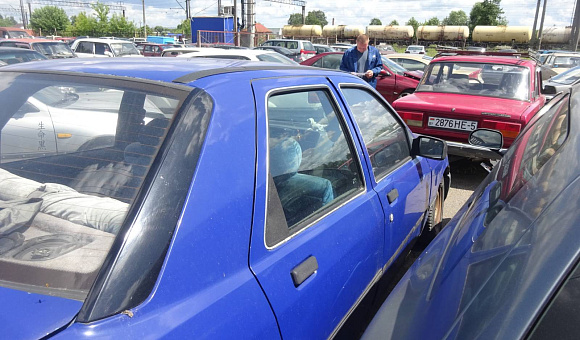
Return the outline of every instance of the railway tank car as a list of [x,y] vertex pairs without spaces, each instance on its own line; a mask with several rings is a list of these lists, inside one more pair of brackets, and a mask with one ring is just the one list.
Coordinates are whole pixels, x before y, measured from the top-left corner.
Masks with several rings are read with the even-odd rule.
[[519,45],[528,45],[532,37],[532,28],[528,26],[476,26],[472,33],[472,41],[478,43],[505,43]]
[[367,26],[367,34],[371,40],[378,42],[389,42],[393,41],[408,42],[413,38],[414,34],[414,30],[412,26],[386,25],[388,26],[376,25]]
[[282,34],[287,37],[321,37],[323,32],[321,25],[285,25],[282,29]]

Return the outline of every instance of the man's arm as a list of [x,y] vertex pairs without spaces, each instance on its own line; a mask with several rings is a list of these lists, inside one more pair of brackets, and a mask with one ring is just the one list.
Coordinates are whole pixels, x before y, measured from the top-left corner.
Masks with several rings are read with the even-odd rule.
[[381,56],[379,52],[376,48],[373,48],[372,51],[375,56],[374,61],[374,65],[370,65],[372,66],[371,71],[372,71],[374,76],[377,76],[383,68],[382,60]]
[[355,70],[353,69],[351,69],[352,64],[350,61],[350,54],[348,49],[343,55],[340,65],[340,70],[348,72],[355,72]]

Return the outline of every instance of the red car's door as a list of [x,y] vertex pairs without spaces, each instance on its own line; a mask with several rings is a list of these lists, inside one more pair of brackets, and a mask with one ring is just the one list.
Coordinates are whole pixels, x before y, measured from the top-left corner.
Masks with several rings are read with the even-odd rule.
[[390,104],[398,97],[393,93],[395,92],[396,78],[396,74],[389,69],[383,65],[383,69],[388,72],[388,75],[379,75],[377,78],[377,84],[376,89]]

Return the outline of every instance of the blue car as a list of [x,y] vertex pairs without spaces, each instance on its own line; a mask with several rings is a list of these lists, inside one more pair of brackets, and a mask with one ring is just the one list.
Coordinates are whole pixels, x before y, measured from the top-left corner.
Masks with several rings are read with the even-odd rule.
[[2,312],[2,337],[13,339],[51,337],[58,339],[106,338],[325,338],[334,335],[374,284],[417,237],[437,233],[450,180],[445,142],[435,138],[413,135],[390,106],[362,80],[345,73],[305,67],[231,60],[163,58],[102,60],[68,60],[5,66],[0,71],[1,132],[0,165],[0,308]]
[[[457,214],[424,251],[390,294],[365,332],[363,339],[575,339],[580,337],[580,315],[577,310],[580,303],[580,212],[579,208],[580,196],[580,84],[557,96],[538,113],[520,134],[505,155]],[[469,139],[472,144],[489,147],[498,150],[501,145],[501,134],[496,131],[476,130]]]

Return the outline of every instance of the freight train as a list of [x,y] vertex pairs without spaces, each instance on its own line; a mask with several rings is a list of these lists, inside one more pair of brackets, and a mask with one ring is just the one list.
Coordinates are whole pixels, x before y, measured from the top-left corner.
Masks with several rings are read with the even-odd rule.
[[[419,26],[416,33],[412,26],[386,25],[355,26],[351,25],[327,25],[323,27],[316,25],[287,25],[282,28],[282,33],[285,37],[306,38],[320,42],[333,43],[339,41],[354,41],[358,35],[366,33],[374,44],[380,43],[423,44],[421,45],[442,44],[456,46],[463,46],[467,43],[480,46],[507,45],[523,48],[529,47],[532,37],[532,28],[527,26],[476,26],[472,32],[465,26]],[[563,47],[569,43],[571,36],[571,27],[548,27],[543,29],[542,46]]]

